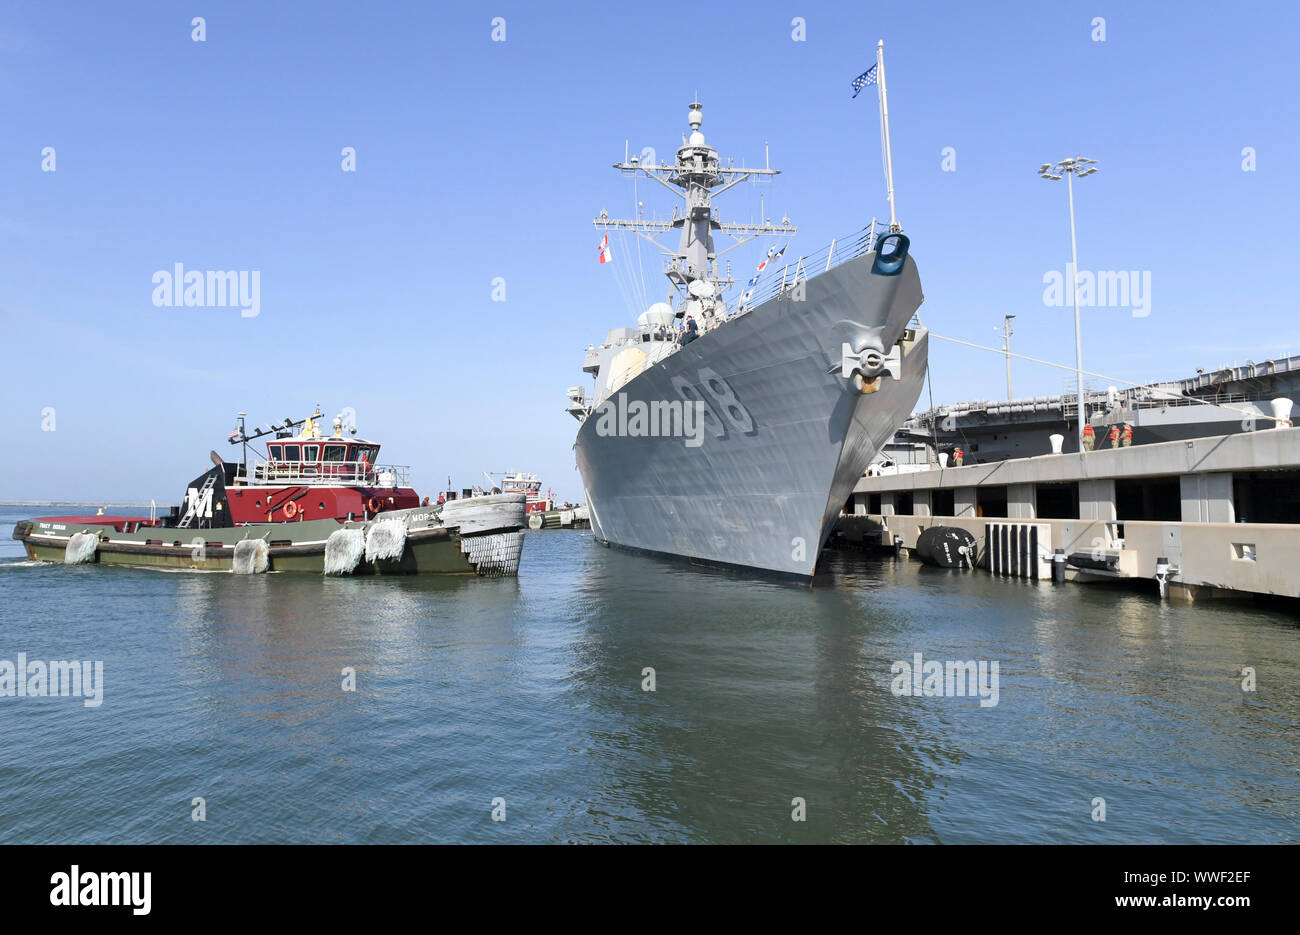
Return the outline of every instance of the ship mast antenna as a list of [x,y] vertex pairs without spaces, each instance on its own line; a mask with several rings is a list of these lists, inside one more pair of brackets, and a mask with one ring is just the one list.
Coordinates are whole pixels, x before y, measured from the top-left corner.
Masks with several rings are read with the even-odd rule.
[[[643,162],[626,150],[624,161],[613,167],[636,180],[643,176],[657,182],[682,200],[669,218],[645,217],[639,201],[633,219],[611,219],[604,211],[593,221],[597,230],[608,232],[630,232],[650,243],[664,255],[664,271],[669,281],[668,302],[672,304],[679,291],[684,294],[678,317],[697,308],[712,309],[723,291],[735,285],[729,273],[723,274],[718,265],[721,256],[758,237],[791,238],[798,228],[785,218],[779,226],[770,224],[764,215],[756,225],[719,221],[712,206],[716,198],[746,180],[768,180],[780,173],[770,166],[770,156],[765,153],[765,168],[736,167],[732,160],[724,165],[714,147],[708,144],[702,131],[702,106],[698,98],[690,103],[688,117],[689,134],[684,134],[674,162]],[[675,250],[659,242],[658,236],[675,233],[679,239]],[[714,234],[721,234],[734,241],[726,246],[715,246]],[[634,200],[640,196],[634,185]],[[696,280],[702,283],[691,291]]]
[[887,191],[890,208],[890,232],[902,231],[896,217],[891,147],[883,46],[883,39],[878,41],[877,52],[877,69],[884,155],[884,166],[887,184]]

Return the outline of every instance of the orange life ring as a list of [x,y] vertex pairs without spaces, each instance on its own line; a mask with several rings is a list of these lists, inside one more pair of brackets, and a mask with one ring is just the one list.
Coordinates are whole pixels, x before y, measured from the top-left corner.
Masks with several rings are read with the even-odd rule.
[[293,518],[299,511],[298,505],[294,501],[290,501],[283,506],[286,518]]
[[372,496],[367,502],[367,507],[371,513],[377,513],[381,511],[383,507],[383,503],[379,498]]

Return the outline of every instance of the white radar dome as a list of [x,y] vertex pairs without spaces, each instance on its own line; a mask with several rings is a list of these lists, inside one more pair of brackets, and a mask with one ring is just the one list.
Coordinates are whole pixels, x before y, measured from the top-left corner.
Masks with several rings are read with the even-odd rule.
[[638,317],[638,327],[643,330],[658,326],[671,326],[674,319],[674,314],[670,305],[664,302],[659,302],[653,304]]

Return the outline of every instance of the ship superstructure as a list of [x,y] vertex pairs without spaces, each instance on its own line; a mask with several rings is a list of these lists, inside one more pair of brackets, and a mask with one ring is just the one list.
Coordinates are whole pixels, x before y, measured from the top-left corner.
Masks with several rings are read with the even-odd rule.
[[[1300,355],[1196,369],[1195,375],[1175,380],[1102,388],[1085,385],[1085,417],[1093,429],[1097,450],[1256,431],[1290,419],[1293,402],[1300,398]],[[1072,385],[1064,394],[945,404],[911,415],[877,455],[872,473],[923,470],[939,463],[939,455],[962,448],[966,465],[1053,454],[1053,435],[1059,435],[1064,453],[1079,451],[1077,391]]]

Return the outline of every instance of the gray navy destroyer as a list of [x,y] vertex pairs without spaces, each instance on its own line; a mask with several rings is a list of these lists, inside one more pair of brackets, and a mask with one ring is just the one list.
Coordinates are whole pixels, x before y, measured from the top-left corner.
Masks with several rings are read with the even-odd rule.
[[[724,223],[715,214],[713,198],[745,180],[777,174],[777,170],[724,164],[702,133],[702,105],[690,104],[688,132],[672,164],[625,158],[615,169],[654,179],[682,198],[684,207],[665,220],[596,218],[597,230],[633,232],[654,242],[666,255],[667,298],[643,311],[633,328],[613,328],[601,345],[588,347],[582,369],[595,379],[590,395],[583,386],[570,387],[568,411],[581,423],[574,446],[595,538],[608,546],[812,581],[817,558],[855,484],[880,448],[909,416],[919,398],[927,365],[928,333],[914,317],[924,297],[908,238],[897,224],[871,223],[855,234],[797,259],[773,245],[762,285],[734,292],[735,280],[719,266],[719,255],[757,237],[784,244],[797,230],[786,218],[779,225]],[[659,244],[655,236],[676,234],[676,249]],[[715,235],[735,241],[718,249]]]

